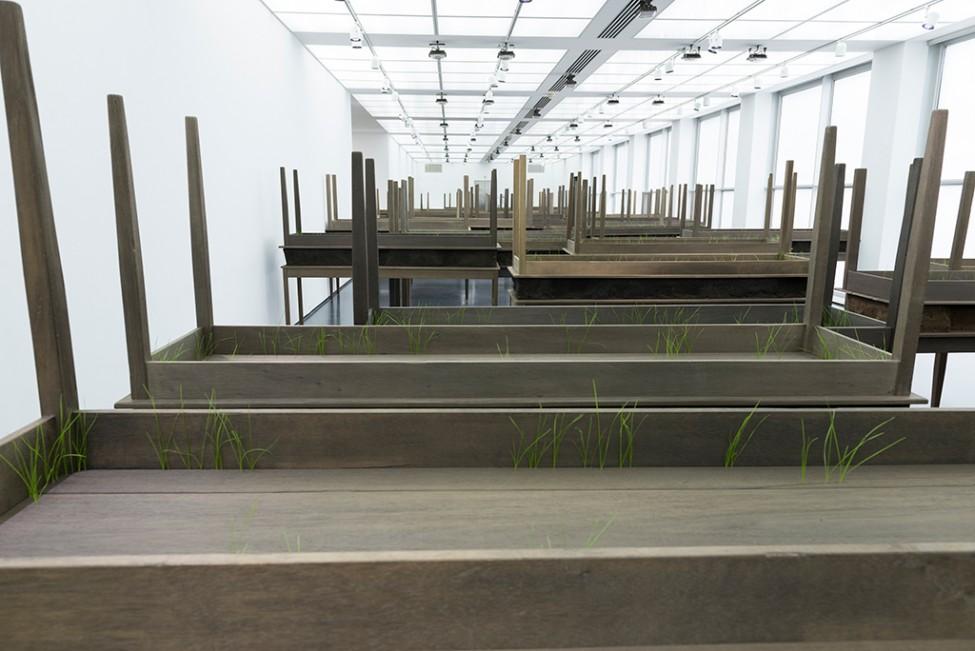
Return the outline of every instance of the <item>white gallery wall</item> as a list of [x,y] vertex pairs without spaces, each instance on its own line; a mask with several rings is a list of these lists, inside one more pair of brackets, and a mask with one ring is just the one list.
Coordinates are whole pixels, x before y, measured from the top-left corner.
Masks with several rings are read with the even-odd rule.
[[[281,323],[283,319],[280,246],[282,229],[278,167],[298,168],[309,182],[327,172],[337,172],[341,203],[347,205],[351,143],[349,95],[258,0],[23,0],[65,277],[82,406],[91,408],[108,407],[129,392],[117,260],[106,104],[109,92],[125,95],[144,255],[151,342],[158,347],[195,326],[190,257],[183,117],[199,116],[206,190],[215,318],[221,324]],[[9,159],[5,152],[0,158],[0,372],[0,432],[8,432],[38,416]],[[321,183],[310,183],[302,192],[304,214],[323,214]],[[307,282],[307,306],[323,295],[324,283]],[[0,115],[0,131],[6,144],[6,124]]]

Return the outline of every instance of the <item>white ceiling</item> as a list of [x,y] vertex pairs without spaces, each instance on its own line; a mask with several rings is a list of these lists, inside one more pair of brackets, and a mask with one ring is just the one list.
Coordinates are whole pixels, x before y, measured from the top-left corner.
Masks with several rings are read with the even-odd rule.
[[[446,146],[452,162],[486,159],[499,149],[503,160],[532,150],[553,157],[567,157],[700,110],[738,102],[734,96],[864,58],[875,49],[928,34],[922,27],[928,8],[937,13],[939,27],[975,16],[974,0],[653,0],[660,11],[655,19],[631,18],[638,0],[388,0],[263,0],[370,114],[417,160],[443,160]],[[598,54],[579,74],[576,90],[549,91],[586,49]],[[493,91],[493,105],[483,103],[498,68],[497,50],[506,41],[517,55]],[[627,17],[623,31],[616,38],[599,38],[599,34],[620,15]],[[767,60],[747,62],[747,48],[756,45],[768,47]],[[430,43],[440,41],[448,57],[439,64],[428,57]],[[682,60],[680,48],[701,45],[701,59]],[[350,33],[358,26],[364,34],[362,49],[350,47]],[[717,32],[723,41],[722,49],[708,53],[709,39]],[[546,96],[550,99],[539,118],[531,118],[531,109]],[[836,42],[846,43],[846,59],[836,57]],[[434,101],[442,91],[449,102],[444,106]],[[619,105],[605,103],[612,94],[619,94]],[[657,95],[663,96],[664,105],[652,104]],[[380,92],[386,81],[393,93]],[[520,123],[526,123],[520,135],[514,132]],[[674,72],[662,72],[670,62]]]

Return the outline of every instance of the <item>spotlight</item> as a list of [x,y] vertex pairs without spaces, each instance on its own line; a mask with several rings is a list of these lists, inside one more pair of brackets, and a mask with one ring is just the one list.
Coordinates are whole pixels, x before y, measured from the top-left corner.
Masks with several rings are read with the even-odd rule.
[[651,20],[657,17],[658,9],[651,0],[640,0],[638,11],[638,16],[644,19]]
[[548,135],[546,139],[547,142],[552,142],[553,140],[551,135]]
[[441,128],[445,128],[446,129],[449,125],[446,121],[442,121],[439,125]]
[[668,60],[664,65],[664,74],[670,74],[674,73],[675,69],[674,64],[672,60]]
[[351,44],[354,49],[361,49],[363,36],[362,32],[358,25],[355,25],[351,31],[350,30],[349,39]]
[[609,121],[608,121],[603,124],[603,127],[608,129],[613,127],[613,124]]
[[441,105],[441,106],[445,105],[449,102],[448,101],[446,97],[442,92],[436,99],[435,101],[436,103]]
[[699,98],[697,101],[696,99],[694,103],[693,110],[696,112],[700,112],[701,108],[701,101]]
[[512,61],[515,57],[515,53],[509,48],[509,44],[505,43],[502,46],[498,54],[498,58],[503,62]]
[[581,142],[580,136],[576,135],[574,139],[574,142]]
[[666,102],[665,101],[662,95],[659,94],[653,99],[652,104],[655,105],[662,105]]
[[848,51],[848,46],[846,41],[840,41],[836,43],[834,54],[838,58],[845,57]]
[[428,54],[429,58],[430,58],[436,61],[441,61],[447,57],[446,51],[439,47],[444,44],[437,41],[431,44],[431,48]]
[[717,53],[717,51],[723,48],[723,39],[718,31],[714,31],[709,38],[709,44],[708,51],[713,54]]
[[730,93],[730,97],[735,98],[740,98],[740,91],[738,87],[734,87],[731,91]]
[[514,132],[515,135],[522,135],[522,131],[520,128],[516,128]]
[[384,79],[380,90],[381,94],[392,94],[392,89],[390,83],[388,79]]
[[757,76],[753,76],[752,79],[753,89],[757,91],[762,89],[762,85],[761,78]]
[[565,84],[565,89],[570,91],[574,90],[578,84],[575,78],[575,75],[570,73],[566,75]]
[[538,118],[541,117],[541,109],[537,108],[534,108],[532,112],[532,117]]
[[535,147],[536,146],[532,145],[530,150],[531,152],[535,152]]
[[378,58],[377,57],[373,57],[371,61],[371,69],[375,71],[380,69],[380,62]]
[[940,14],[929,5],[925,13],[924,19],[922,23],[922,27],[924,30],[931,31],[935,29],[940,18]]
[[571,131],[572,130],[578,129],[579,125],[576,121],[571,121],[568,127]]
[[789,75],[789,70],[787,65],[783,65],[780,69],[779,74],[780,78],[787,78]]
[[767,46],[757,45],[748,49],[747,61],[751,62],[764,60],[767,59]]
[[682,54],[681,56],[683,60],[696,60],[701,58],[701,50],[700,46],[689,46],[681,50]]
[[471,136],[470,138],[470,142],[476,142],[476,136]]
[[619,105],[620,101],[618,97],[614,94],[607,100],[607,104],[612,106]]

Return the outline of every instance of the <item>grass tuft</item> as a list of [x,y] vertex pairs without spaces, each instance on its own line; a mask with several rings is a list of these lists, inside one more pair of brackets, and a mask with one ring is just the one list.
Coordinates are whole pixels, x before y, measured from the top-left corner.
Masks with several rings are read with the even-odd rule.
[[742,421],[735,432],[730,436],[724,457],[724,468],[731,468],[735,466],[755,434],[768,417],[763,417],[754,427],[748,428],[760,405],[758,403]]

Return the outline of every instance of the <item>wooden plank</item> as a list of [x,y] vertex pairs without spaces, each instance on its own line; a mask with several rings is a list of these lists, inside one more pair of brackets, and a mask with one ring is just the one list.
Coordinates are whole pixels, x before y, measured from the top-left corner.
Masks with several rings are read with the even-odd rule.
[[361,152],[353,152],[351,168],[352,182],[352,206],[353,232],[352,265],[353,300],[354,324],[359,325],[365,325],[369,320],[369,279],[365,206],[365,191],[363,175],[363,156]]
[[[130,648],[150,640],[156,649],[190,649],[219,629],[222,643],[236,649],[268,649],[285,640],[297,648],[314,648],[326,640],[329,647],[353,651],[395,648],[407,651],[438,649],[495,649],[520,647],[553,648],[814,641],[972,639],[975,619],[971,603],[958,595],[970,589],[974,574],[971,544],[920,544],[914,545],[778,546],[678,548],[554,549],[479,551],[419,551],[281,554],[157,555],[0,561],[0,584],[10,601],[0,631],[14,648],[59,648],[82,639],[101,649]],[[243,602],[256,616],[238,617]],[[200,617],[200,604],[206,604],[208,616]]]
[[[31,448],[51,449],[57,434],[58,424],[56,419],[61,417],[59,413],[57,417],[50,416],[42,418],[22,428],[0,438],[0,526],[7,515],[29,498],[27,487],[14,469],[21,471],[28,470],[32,457]],[[45,469],[42,463],[38,469],[42,474]],[[0,15],[2,15],[2,6],[0,6]]]
[[133,399],[144,399],[148,397],[147,389],[149,385],[147,362],[151,357],[141,245],[131,159],[123,97],[111,94],[108,98],[108,108],[113,182],[120,275],[131,395]]
[[285,167],[279,167],[279,176],[281,197],[282,215],[283,237],[282,243],[286,245],[289,243],[291,231],[289,212],[289,203],[287,181],[287,175]]
[[763,238],[768,240],[770,236],[771,220],[773,210],[774,192],[774,173],[769,173],[767,181],[766,192],[766,198],[763,227]]
[[601,178],[600,203],[599,215],[600,221],[600,238],[605,236],[607,204],[607,186],[606,175],[604,174]]
[[188,116],[185,120],[187,159],[191,246],[194,287],[194,296],[197,324],[197,328],[206,329],[214,325],[205,196],[204,189],[198,118]]
[[28,46],[21,7],[13,2],[0,2],[0,68],[8,132],[22,261],[41,415],[58,417],[63,411],[70,413],[78,408],[78,396],[67,306],[36,97]]
[[[266,469],[430,467],[512,467],[512,450],[519,447],[520,431],[531,432],[557,415],[567,423],[575,421],[587,430],[598,421],[606,431],[617,433],[617,409],[571,409],[543,410],[529,404],[526,408],[444,410],[440,409],[292,410],[222,410],[232,425],[247,436],[249,446],[271,450],[259,460],[258,467]],[[975,464],[975,424],[970,411],[944,409],[932,410],[889,408],[860,409],[840,408],[773,409],[763,406],[754,411],[753,423],[763,422],[737,462],[739,466],[792,466],[786,475],[799,476],[801,429],[805,427],[809,439],[818,438],[809,457],[810,466],[820,466],[815,476],[822,474],[822,444],[832,416],[841,446],[854,446],[866,433],[886,422],[879,430],[885,433],[875,450],[903,437],[903,441],[880,455],[860,470],[869,472],[874,464],[885,467],[924,464]],[[640,408],[632,411],[636,428],[633,455],[634,467],[723,467],[729,438],[754,408],[754,404],[741,408]],[[174,439],[200,447],[211,411],[117,410],[94,412],[94,428],[89,436],[89,469],[159,469],[159,461],[150,441]],[[557,467],[578,468],[584,462],[574,442],[559,449]],[[618,440],[609,441],[608,458],[618,459]],[[173,467],[183,467],[178,457],[172,455]],[[549,452],[543,465],[552,466]]]
[[365,163],[366,183],[365,243],[367,282],[368,309],[372,312],[376,312],[380,309],[379,288],[379,278],[377,232],[378,210],[377,191],[375,177],[375,159],[366,159]]
[[[287,471],[233,472],[239,478],[224,480],[218,471],[106,471],[69,477],[60,488],[0,527],[0,558],[52,558],[122,553],[157,554],[287,553],[300,535],[302,554],[412,550],[524,550],[544,548],[585,549],[728,547],[729,551],[753,545],[756,538],[769,548],[802,545],[907,545],[921,541],[966,544],[975,532],[975,517],[968,506],[975,497],[975,486],[949,467],[946,482],[937,468],[911,474],[899,468],[870,468],[870,480],[861,481],[855,470],[836,491],[837,479],[826,482],[822,468],[810,468],[803,483],[799,469],[737,468],[620,469],[616,459],[612,469],[519,469],[397,469],[386,471],[304,471],[296,482]],[[109,483],[119,473],[125,478],[113,487]],[[812,518],[819,520],[816,527],[803,526]],[[865,526],[863,513],[870,513],[870,526]],[[136,485],[140,475],[149,486]]]
[[962,187],[959,208],[949,260],[949,270],[962,270],[965,248],[973,201],[973,194],[975,194],[975,171],[969,171],[965,173]]
[[783,195],[780,228],[780,247],[779,251],[782,256],[791,253],[794,212],[792,202],[796,189],[793,185],[795,182],[794,161],[786,160],[785,174],[783,184]]
[[825,271],[826,281],[823,287],[824,293],[823,300],[824,310],[828,311],[833,303],[833,297],[836,273],[839,255],[845,189],[846,165],[841,163],[835,166],[834,195],[832,206],[829,247],[827,253],[828,257]]
[[[813,241],[810,258],[804,321],[806,326],[806,333],[804,346],[805,350],[814,350],[819,327],[822,323],[828,304],[824,302],[826,285],[832,286],[833,278],[827,278],[827,269],[833,226],[833,203],[835,195],[835,163],[837,128],[830,126],[825,130],[820,165],[820,175],[818,179]],[[787,162],[786,178],[790,180],[789,190],[793,190],[794,176]],[[786,194],[783,198],[784,211],[789,212],[786,208],[791,202]],[[783,239],[786,239],[786,230],[784,226]],[[791,237],[788,238],[791,246]]]
[[898,246],[895,256],[894,271],[890,284],[890,291],[886,297],[889,301],[886,325],[892,332],[896,325],[896,321],[905,277],[904,273],[909,240],[915,215],[915,206],[917,198],[923,163],[923,158],[915,158],[910,165],[905,196],[905,202],[898,242]]
[[298,169],[293,169],[293,182],[292,186],[293,192],[294,209],[295,231],[298,235],[303,232],[299,177]]
[[493,169],[491,174],[490,183],[489,225],[491,241],[496,245],[498,240],[497,234],[498,230],[498,193],[497,170]]
[[937,110],[932,113],[914,213],[914,217],[904,268],[904,283],[902,287],[896,320],[892,353],[899,362],[896,391],[903,396],[910,393],[923,313],[925,288],[927,283],[940,189],[948,116],[947,110]]
[[862,225],[864,210],[867,170],[863,168],[857,168],[854,172],[847,242],[843,289],[847,288],[850,271],[857,271],[859,261],[859,255],[862,233]]

